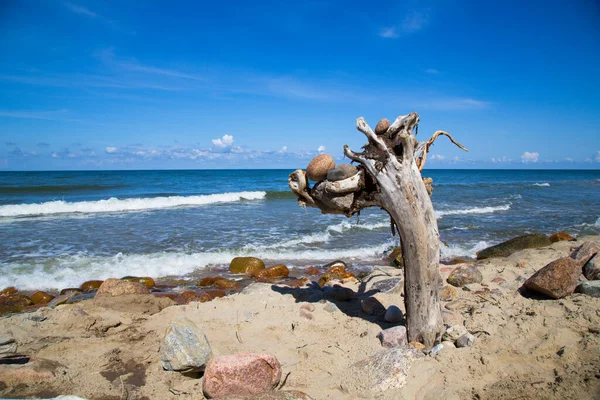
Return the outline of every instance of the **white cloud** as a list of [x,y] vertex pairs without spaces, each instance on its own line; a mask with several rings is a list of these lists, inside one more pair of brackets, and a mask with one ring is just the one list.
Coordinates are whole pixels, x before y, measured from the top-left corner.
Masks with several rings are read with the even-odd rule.
[[570,157],[566,157],[564,160],[568,162],[573,162],[573,159]]
[[280,151],[280,153],[286,153],[287,151],[287,146],[283,146]]
[[418,11],[413,11],[408,13],[399,25],[385,28],[379,31],[379,35],[380,37],[393,39],[414,33],[422,29],[427,25],[429,21],[429,17],[426,13]]
[[80,14],[86,15],[94,18],[98,16],[96,13],[86,8],[73,3],[67,2],[65,2],[65,6],[75,13]]
[[497,157],[499,158],[493,157],[491,159],[492,163],[503,163],[510,162],[513,160],[506,157],[507,156],[503,156],[501,157]]
[[597,152],[595,157],[595,161],[597,162],[600,162],[600,150],[598,151]]
[[105,147],[107,148],[105,149],[107,153],[115,153],[117,151],[117,147],[107,146],[109,147]]
[[213,139],[212,142],[214,146],[220,149],[222,149],[230,147],[233,143],[233,136],[231,135],[225,135],[219,139]]
[[430,159],[433,160],[437,160],[441,161],[445,159],[446,157],[442,155],[436,154],[434,154],[430,156]]
[[390,28],[385,28],[380,31],[379,36],[385,38],[397,38],[400,36],[399,35],[396,31],[396,27],[388,27]]
[[319,153],[323,153],[325,150],[326,149],[325,146],[321,145],[320,145],[317,150]]
[[521,161],[524,163],[533,163],[538,162],[539,158],[539,153],[537,152],[524,152],[521,156]]

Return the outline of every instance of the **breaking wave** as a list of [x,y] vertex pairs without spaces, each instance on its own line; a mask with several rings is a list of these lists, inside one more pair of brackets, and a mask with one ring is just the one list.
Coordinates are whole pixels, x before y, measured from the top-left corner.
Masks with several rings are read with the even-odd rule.
[[545,187],[549,187],[551,186],[550,183],[534,183],[533,186]]
[[454,210],[444,210],[436,211],[436,216],[441,219],[443,216],[450,215],[476,214],[481,214],[492,213],[500,211],[507,211],[511,208],[511,204],[506,204],[498,206],[478,207],[467,208]]

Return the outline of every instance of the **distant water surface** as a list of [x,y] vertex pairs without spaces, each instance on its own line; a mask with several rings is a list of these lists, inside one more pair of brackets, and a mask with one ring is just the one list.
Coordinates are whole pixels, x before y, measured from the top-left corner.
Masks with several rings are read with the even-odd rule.
[[[0,172],[0,287],[16,286],[22,289],[61,288],[78,285],[85,280],[128,275],[189,277],[209,266],[225,266],[234,256],[251,255],[261,257],[269,263],[285,263],[292,267],[324,263],[339,258],[358,266],[370,266],[382,263],[382,258],[398,239],[391,236],[387,214],[379,209],[369,209],[350,219],[337,215],[322,215],[319,210],[299,208],[287,185],[288,170],[187,170],[169,171]],[[426,170],[424,175],[434,178],[433,201],[442,238],[449,246],[442,246],[442,257],[473,256],[478,250],[515,236],[531,232],[551,233],[563,229],[572,234],[600,234],[600,171],[496,170]]]

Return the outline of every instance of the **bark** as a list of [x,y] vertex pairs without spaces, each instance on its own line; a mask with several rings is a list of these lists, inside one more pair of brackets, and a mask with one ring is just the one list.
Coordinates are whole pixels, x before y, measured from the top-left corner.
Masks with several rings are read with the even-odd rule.
[[439,289],[441,285],[439,270],[440,242],[436,218],[430,198],[431,190],[431,179],[423,179],[420,172],[424,166],[429,149],[439,135],[444,135],[461,148],[466,150],[445,132],[439,131],[427,142],[419,143],[413,132],[419,120],[419,115],[414,112],[405,116],[399,116],[384,134],[376,135],[363,118],[357,119],[357,129],[367,136],[368,141],[362,153],[356,153],[344,145],[344,155],[359,164],[359,172],[354,176],[338,182],[320,181],[311,188],[303,170],[297,170],[290,175],[289,184],[293,192],[298,195],[300,205],[319,208],[324,213],[336,213],[350,216],[367,207],[378,206],[387,211],[399,234],[405,265],[405,301],[409,341],[418,341],[430,348],[439,341],[444,330],[439,299]]

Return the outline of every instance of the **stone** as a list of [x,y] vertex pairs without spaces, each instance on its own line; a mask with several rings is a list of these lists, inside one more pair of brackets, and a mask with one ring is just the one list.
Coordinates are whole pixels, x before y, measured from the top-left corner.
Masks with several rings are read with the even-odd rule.
[[469,263],[470,263],[476,260],[475,259],[471,257],[465,256],[457,256],[445,262],[444,263],[444,264],[449,265],[455,265]]
[[516,264],[516,267],[522,269],[526,268],[528,265],[527,261],[523,260],[519,260]]
[[245,400],[312,400],[312,398],[305,393],[300,391],[294,390],[288,390],[290,391],[282,390],[275,391],[271,391],[248,398]]
[[12,295],[0,297],[0,316],[3,315],[20,312],[26,307],[34,304],[32,300],[27,296],[15,294],[16,295]]
[[550,246],[552,243],[546,234],[534,233],[514,238],[494,246],[489,247],[478,252],[477,255],[478,260],[495,257],[506,257],[518,251],[530,248],[536,248]]
[[390,278],[375,282],[371,287],[370,290],[374,290],[382,293],[395,294],[399,293],[403,290],[403,286],[401,278]]
[[66,289],[62,289],[59,293],[60,296],[72,293],[80,294],[84,292],[79,288],[64,288]]
[[353,365],[352,370],[349,376],[360,376],[362,381],[368,386],[367,389],[382,392],[392,389],[399,389],[406,385],[410,368],[416,359],[423,355],[414,348],[406,346],[385,349]]
[[600,280],[600,253],[598,253],[590,259],[583,267],[583,273],[587,280]]
[[320,275],[321,273],[321,271],[317,268],[314,266],[308,266],[304,271],[305,274],[311,276]]
[[385,321],[389,322],[390,323],[398,323],[404,320],[404,316],[401,310],[397,306],[393,305],[386,310],[384,317]]
[[589,241],[585,242],[574,251],[572,253],[570,257],[573,259],[582,267],[596,254],[600,251],[600,244],[594,242]]
[[463,335],[456,339],[456,347],[460,348],[467,347],[471,347],[473,344],[475,340],[475,336],[469,333],[467,333]]
[[35,358],[24,364],[6,365],[0,365],[0,382],[3,382],[6,387],[13,387],[17,388],[22,385],[27,386],[39,384],[41,382],[48,383],[52,381],[58,376],[66,372],[66,367],[55,361],[39,358]]
[[456,344],[450,341],[442,341],[441,344],[442,344],[444,349],[452,349],[456,348]]
[[234,289],[239,287],[241,285],[237,282],[232,280],[225,279],[227,278],[217,277],[219,278],[215,278],[214,285],[216,287],[222,289]]
[[153,278],[149,277],[143,277],[128,276],[121,278],[123,280],[140,283],[150,289],[154,287],[155,286],[155,282]]
[[403,255],[401,247],[395,247],[393,251],[390,253],[388,257],[391,263],[391,266],[393,266],[397,268],[404,268],[404,262]]
[[400,325],[380,331],[380,332],[377,336],[381,343],[383,347],[389,348],[393,347],[406,346],[408,345],[407,334],[407,330],[405,326]]
[[0,291],[0,297],[4,297],[16,294],[18,293],[18,290],[14,287],[8,287]]
[[203,393],[208,398],[219,398],[229,396],[247,397],[268,392],[278,384],[281,378],[281,367],[276,357],[270,354],[241,353],[212,358],[206,366],[203,379]]
[[82,294],[82,292],[80,291],[72,291],[58,296],[51,300],[47,305],[48,307],[53,308],[59,305],[64,304],[70,299],[78,295]]
[[338,306],[335,303],[329,302],[328,301],[326,305],[325,303],[324,310],[331,313],[333,313],[339,311],[340,311]]
[[432,348],[429,352],[430,355],[433,356],[437,355],[438,353],[444,349],[444,345],[441,343],[440,343],[433,347]]
[[454,342],[460,337],[470,332],[462,325],[453,325],[446,329],[446,330],[442,337],[442,341],[443,340]]
[[10,337],[0,337],[0,358],[13,356],[17,351],[18,345],[15,339]]
[[96,295],[97,297],[104,296],[118,296],[130,294],[150,294],[148,288],[141,284],[136,282],[123,281],[119,279],[109,278],[102,283],[98,289]]
[[75,294],[71,297],[67,298],[67,299],[64,304],[72,304],[80,301],[92,299],[95,297],[96,293],[94,292],[87,292],[89,293]]
[[425,346],[425,345],[419,342],[415,341],[411,342],[409,342],[408,345],[409,346],[414,348],[420,352],[424,351],[426,347]]
[[442,301],[452,301],[453,299],[456,295],[456,289],[455,287],[446,285],[441,289],[439,293],[440,299]]
[[81,290],[85,292],[94,291],[95,291],[102,285],[103,281],[101,280],[91,280],[83,283],[80,287]]
[[327,292],[328,297],[338,301],[349,301],[353,299],[355,294],[353,290],[339,285],[334,285],[329,292]]
[[31,300],[32,300],[34,304],[46,304],[50,302],[54,297],[54,296],[42,291],[38,291],[29,296]]
[[313,181],[320,181],[326,179],[328,172],[335,168],[335,162],[332,156],[325,154],[320,154],[314,158],[308,165],[306,170],[306,174],[309,179]]
[[585,294],[592,297],[600,298],[600,280],[593,280],[591,281],[583,282],[579,284],[576,288],[575,292]]
[[203,277],[205,278],[201,278],[196,285],[196,286],[201,287],[206,287],[213,286],[217,277]]
[[385,133],[387,133],[386,132],[390,126],[390,121],[386,118],[382,118],[377,124],[375,128],[375,132],[377,135],[381,135]]
[[457,325],[461,325],[464,323],[465,319],[462,315],[462,314],[446,310],[442,310],[442,315],[443,323],[447,326]]
[[524,286],[528,289],[545,295],[552,298],[556,299],[564,297],[569,294],[573,293],[578,284],[581,273],[581,266],[576,260],[570,257],[563,257],[548,264],[538,271],[525,281]]
[[374,297],[367,297],[361,301],[361,307],[363,311],[367,314],[372,315],[380,315],[385,313],[386,309],[380,301]]
[[332,181],[333,182],[343,180],[352,177],[358,173],[358,169],[354,166],[347,164],[340,164],[333,169],[328,172],[326,177],[328,181]]
[[265,268],[265,264],[261,259],[254,257],[234,257],[230,263],[229,269],[231,273],[237,274],[245,273],[243,274],[252,275]]
[[322,266],[322,268],[326,270],[327,273],[338,273],[345,272],[347,267],[347,265],[344,261],[340,260],[336,260]]
[[199,327],[186,317],[180,317],[169,324],[166,330],[165,336],[159,350],[159,355],[163,370],[185,372],[198,372],[203,370],[209,360],[212,356],[212,349],[204,333]]
[[448,303],[444,306],[447,310],[453,311],[458,310],[467,310],[472,308],[476,306],[477,304],[476,302],[461,298]]
[[299,288],[306,287],[311,281],[311,280],[305,277],[294,279],[287,281],[281,282],[280,284],[288,287],[295,288]]
[[481,283],[483,279],[481,272],[479,271],[477,267],[470,265],[462,265],[453,270],[447,278],[447,282],[452,285],[457,287],[461,287],[469,284],[476,283]]
[[288,267],[282,264],[279,264],[263,269],[252,275],[257,278],[283,278],[289,276],[289,271]]
[[214,300],[214,299],[226,296],[226,295],[225,291],[218,289],[214,289],[216,290],[207,290],[197,295],[197,297],[193,299],[193,301],[206,302],[208,302]]
[[577,240],[565,231],[560,231],[550,235],[549,240],[553,243],[560,241],[572,241]]

